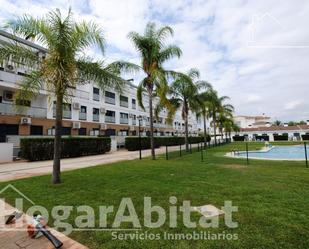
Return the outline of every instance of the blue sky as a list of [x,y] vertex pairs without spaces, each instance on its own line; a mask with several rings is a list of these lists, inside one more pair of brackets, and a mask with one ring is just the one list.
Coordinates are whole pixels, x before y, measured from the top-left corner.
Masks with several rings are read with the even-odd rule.
[[[176,0],[172,1],[160,0],[86,0],[68,1],[54,0],[22,1],[0,0],[0,22],[3,23],[6,19],[26,13],[41,17],[51,9],[59,8],[65,12],[71,6],[75,15],[76,20],[91,20],[101,25],[107,42],[107,49],[104,58],[92,48],[87,51],[91,56],[108,61],[123,59],[138,63],[139,59],[137,54],[127,37],[128,32],[133,31],[142,32],[148,21],[155,21],[159,25],[170,25],[175,30],[175,35],[169,42],[175,43],[183,49],[183,56],[178,60],[172,60],[165,66],[175,70],[185,71],[193,67],[198,68],[201,72],[201,78],[210,82],[221,94],[230,96],[232,104],[236,107],[236,114],[249,115],[259,115],[263,113],[272,117],[283,121],[309,119],[309,100],[308,96],[309,88],[308,78],[309,70],[309,30],[307,26],[309,19],[309,1],[305,0],[294,1],[290,0],[283,1],[269,0],[250,1],[246,0]],[[130,76],[138,80],[139,75]]]

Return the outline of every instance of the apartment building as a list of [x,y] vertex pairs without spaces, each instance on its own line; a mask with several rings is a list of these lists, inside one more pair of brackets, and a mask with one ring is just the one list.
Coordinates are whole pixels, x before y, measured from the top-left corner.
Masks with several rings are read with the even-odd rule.
[[[149,134],[149,120],[147,96],[144,96],[144,105],[147,111],[144,111],[138,106],[136,94],[136,87],[131,81],[127,81],[124,89],[120,94],[113,89],[100,89],[95,82],[86,84],[78,84],[75,88],[69,89],[69,95],[63,107],[63,135],[97,135],[101,134],[122,136],[131,135],[138,135],[139,123],[141,121],[141,131],[143,136]],[[17,67],[7,61],[0,69],[0,140],[5,141],[8,136],[25,136],[54,135],[55,99],[53,94],[43,87],[40,91],[39,95],[29,102],[21,101],[16,104],[13,103],[14,95],[24,78],[31,71],[25,66],[21,66]],[[159,136],[164,135],[182,135],[184,132],[184,122],[179,111],[177,113],[171,125],[167,123],[166,119],[167,115],[166,110],[163,110],[154,124],[155,131],[155,135]],[[49,52],[46,49],[38,45],[23,39],[13,36],[5,31],[0,31],[0,43],[9,42],[13,40],[25,46],[29,47],[43,57]],[[189,130],[191,134],[197,134],[198,129],[195,115],[190,114]]]

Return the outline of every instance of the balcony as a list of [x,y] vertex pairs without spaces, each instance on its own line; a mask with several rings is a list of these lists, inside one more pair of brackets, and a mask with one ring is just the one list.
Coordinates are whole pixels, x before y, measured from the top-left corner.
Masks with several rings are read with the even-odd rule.
[[132,125],[136,125],[136,119],[132,119]]
[[47,110],[46,108],[36,107],[30,107],[20,106],[8,103],[0,103],[0,114],[5,115],[20,115],[33,117],[38,118],[47,118]]
[[95,122],[99,122],[99,114],[93,114],[93,121]]
[[108,123],[115,123],[115,117],[113,116],[105,116],[105,122]]
[[106,97],[105,95],[105,103],[111,104],[115,105],[115,98]]
[[120,118],[120,124],[128,124],[129,122],[128,118]]
[[128,108],[129,104],[128,106],[128,101],[120,101],[120,105],[121,107],[125,107]]
[[93,93],[93,100],[98,101],[100,101],[100,95],[95,93]]
[[73,97],[89,100],[89,92],[81,90],[79,90],[75,88],[69,88],[68,91],[68,95]]
[[136,104],[133,104],[132,102],[132,109],[136,109]]
[[79,120],[87,120],[87,113],[84,113],[80,112],[79,115]]
[[22,82],[24,79],[24,77],[20,75],[15,74],[15,73],[3,71],[0,71],[0,81],[8,82],[9,83],[18,84],[22,83]]
[[[63,110],[63,115],[62,115],[64,119],[71,119],[72,117],[72,112],[69,110]],[[56,115],[56,109],[54,106],[53,111],[53,116],[55,119]]]

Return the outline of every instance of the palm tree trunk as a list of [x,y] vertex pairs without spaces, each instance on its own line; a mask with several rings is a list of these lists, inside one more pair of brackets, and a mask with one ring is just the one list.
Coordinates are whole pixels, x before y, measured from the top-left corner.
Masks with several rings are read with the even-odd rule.
[[214,113],[213,118],[214,130],[214,134],[215,144],[217,144],[216,131],[216,120],[215,115]]
[[203,114],[204,129],[204,147],[207,143],[207,139],[206,134],[207,136],[206,122],[206,116],[207,115]]
[[155,150],[154,137],[153,120],[153,109],[152,98],[152,94],[149,94],[149,104],[150,120],[150,136],[151,150],[151,154],[152,160],[155,160]]
[[185,111],[185,118],[184,116],[185,120],[184,119],[185,123],[185,142],[186,150],[188,153],[189,149],[189,140],[188,136],[189,138],[188,133],[188,107],[186,102],[186,100],[184,104],[185,106],[184,105]]
[[55,131],[54,146],[54,158],[53,165],[52,182],[53,184],[57,184],[61,183],[60,174],[60,168],[61,148],[61,144],[62,126],[62,122],[63,102],[63,95],[59,94],[57,95],[56,108]]

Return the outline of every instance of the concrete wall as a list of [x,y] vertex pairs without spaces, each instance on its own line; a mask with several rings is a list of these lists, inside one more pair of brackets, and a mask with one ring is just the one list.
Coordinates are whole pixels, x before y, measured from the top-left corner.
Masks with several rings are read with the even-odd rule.
[[13,160],[13,143],[0,143],[0,163],[12,162]]

